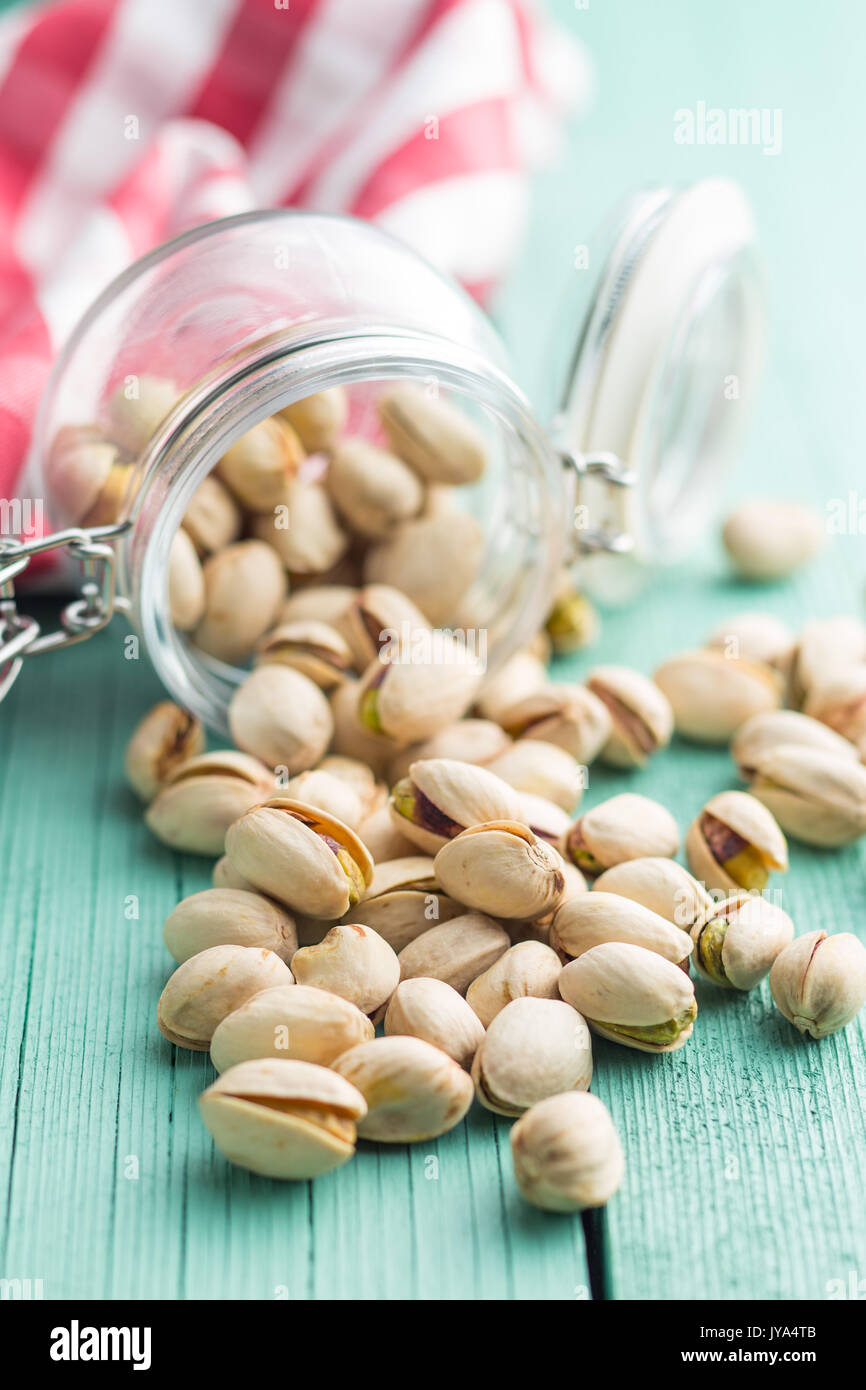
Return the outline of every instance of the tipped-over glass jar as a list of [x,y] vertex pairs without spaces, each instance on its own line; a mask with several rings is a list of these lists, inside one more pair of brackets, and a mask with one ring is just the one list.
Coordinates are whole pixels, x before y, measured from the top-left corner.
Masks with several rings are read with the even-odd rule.
[[[489,671],[529,640],[543,621],[563,564],[577,564],[581,583],[606,596],[619,582],[608,564],[651,566],[680,553],[701,533],[753,388],[762,334],[749,210],[733,185],[713,180],[678,193],[663,189],[637,194],[620,209],[580,321],[558,329],[572,356],[560,380],[555,418],[545,430],[510,373],[504,348],[487,318],[463,292],[395,238],[353,219],[287,211],[253,213],[207,224],[150,253],[113,282],[80,322],[57,362],[40,410],[29,473],[46,502],[55,535],[86,566],[83,598],[69,607],[63,633],[43,635],[14,609],[12,586],[31,552],[7,543],[0,553],[0,686],[11,683],[25,655],[95,631],[118,604],[126,607],[164,684],[178,702],[223,732],[227,703],[248,662],[249,651],[215,639],[194,592],[188,622],[171,619],[169,564],[184,567],[173,541],[196,496],[202,510],[227,501],[235,514],[222,530],[230,545],[257,537],[274,546],[282,561],[270,622],[287,588],[395,580],[438,626],[482,635]],[[210,604],[231,603],[236,570],[208,575],[208,538],[190,525],[192,563],[204,561]],[[239,439],[274,416],[259,442],[264,478],[249,482]],[[209,498],[198,491],[213,469],[218,483]],[[295,405],[314,396],[312,412]]]

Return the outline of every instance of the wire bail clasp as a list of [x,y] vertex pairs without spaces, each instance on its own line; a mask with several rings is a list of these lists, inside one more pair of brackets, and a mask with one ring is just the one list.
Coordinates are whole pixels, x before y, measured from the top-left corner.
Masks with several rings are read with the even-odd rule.
[[[624,524],[626,496],[636,484],[636,474],[614,453],[600,451],[583,454],[577,451],[561,450],[560,454],[564,467],[572,473],[574,489],[574,509],[571,529],[572,559],[601,551],[621,555],[630,554],[634,548],[634,537]],[[602,520],[596,525],[586,525],[590,509],[586,498],[593,490],[602,500]]]

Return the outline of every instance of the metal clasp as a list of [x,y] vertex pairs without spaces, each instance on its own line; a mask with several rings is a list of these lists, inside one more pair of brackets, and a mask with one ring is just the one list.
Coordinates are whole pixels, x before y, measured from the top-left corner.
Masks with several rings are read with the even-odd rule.
[[587,485],[599,480],[615,502],[617,493],[630,489],[635,485],[636,476],[616,454],[600,451],[586,454],[561,450],[562,464],[573,473],[575,492],[572,538],[575,556],[603,551],[620,555],[630,554],[634,547],[634,538],[628,531],[606,519],[600,526],[585,525]]
[[[105,627],[121,603],[115,592],[115,551],[111,543],[131,528],[131,520],[91,529],[72,528],[32,541],[0,540],[0,701],[5,697],[21,670],[24,658],[84,640]],[[63,608],[58,629],[43,633],[36,619],[20,613],[16,604],[15,581],[35,555],[54,549],[65,549],[80,562],[83,576],[78,597]]]

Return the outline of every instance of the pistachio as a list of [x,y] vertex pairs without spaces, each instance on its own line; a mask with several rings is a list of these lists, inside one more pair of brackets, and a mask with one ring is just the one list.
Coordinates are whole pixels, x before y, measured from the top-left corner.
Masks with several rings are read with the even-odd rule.
[[486,719],[497,723],[502,727],[510,711],[528,697],[548,688],[548,678],[545,666],[537,655],[528,651],[522,651],[517,653],[492,675],[486,678],[477,702],[479,713]]
[[212,872],[212,887],[220,889],[238,889],[249,892],[256,893],[257,891],[254,886],[234,869],[227,857],[224,855],[215,862]]
[[228,663],[241,663],[247,659],[256,643],[273,624],[275,613],[285,594],[286,579],[278,558],[272,549],[260,541],[244,540],[229,546],[210,557],[204,564],[206,595],[205,615],[195,632],[195,644],[209,655]]
[[535,836],[558,850],[570,826],[570,817],[561,807],[545,798],[528,793],[519,793],[519,820],[529,828]]
[[192,541],[184,529],[179,529],[173,538],[169,555],[168,578],[169,610],[172,623],[181,631],[190,631],[197,627],[204,614],[206,606],[206,593],[203,569]]
[[380,806],[375,809],[362,821],[358,832],[377,865],[414,855],[418,848],[397,830],[387,806]]
[[464,1117],[473,1100],[473,1085],[467,1073],[444,1051],[417,1037],[391,1036],[374,1039],[351,1048],[335,1061],[333,1069],[360,1090],[368,1107],[366,1117],[359,1123],[358,1132],[361,1137],[379,1142],[410,1143],[437,1137],[451,1129]]
[[387,788],[377,783],[374,772],[368,765],[357,759],[337,754],[327,754],[318,765],[317,771],[326,772],[352,789],[358,797],[365,815],[384,805],[387,798]]
[[170,1042],[192,1050],[207,1051],[214,1031],[222,1019],[258,991],[274,986],[292,983],[292,974],[285,962],[269,949],[223,943],[198,953],[180,964],[166,983],[158,1002],[157,1021],[159,1029]]
[[628,898],[597,890],[570,900],[558,908],[553,920],[551,934],[557,949],[569,958],[577,958],[595,946],[605,942],[627,942],[643,947],[688,970],[692,941],[686,932],[649,908]]
[[751,662],[774,667],[782,671],[787,671],[793,654],[795,643],[794,635],[788,626],[772,614],[757,612],[747,612],[735,615],[717,624],[706,643],[707,647],[718,650],[730,656],[741,657]]
[[440,849],[435,858],[435,870],[446,893],[470,908],[501,918],[540,918],[557,905],[564,886],[564,878],[559,854],[524,825],[514,821],[503,820],[490,822],[467,829]]
[[304,456],[300,440],[288,424],[278,416],[261,421],[237,440],[221,458],[216,469],[218,476],[245,508],[256,513],[269,513],[283,502],[286,486],[296,475]]
[[333,387],[300,399],[283,408],[279,413],[299,437],[304,448],[310,454],[329,450],[335,443],[346,423],[349,411],[348,397],[342,387]]
[[291,774],[312,767],[325,753],[333,732],[333,722],[328,702],[318,687],[304,675],[290,667],[267,665],[255,669],[236,690],[229,704],[228,717],[231,734],[238,747],[259,757],[271,767],[286,767]]
[[242,518],[240,510],[233,496],[215,475],[211,474],[206,477],[195,491],[187,507],[182,524],[184,530],[190,537],[199,553],[205,555],[221,550],[238,539],[242,528]]
[[103,485],[94,504],[81,519],[81,525],[86,528],[95,528],[111,525],[127,514],[142,478],[134,464],[115,462],[110,469]]
[[572,1091],[546,1098],[527,1110],[513,1127],[510,1136],[515,1175],[522,1194],[529,1203],[546,1211],[571,1212],[603,1206],[620,1186],[624,1170],[624,1160],[620,1142],[609,1113],[602,1101],[587,1091]]
[[470,984],[502,955],[510,944],[508,936],[500,925],[482,913],[467,912],[448,921],[431,927],[408,944],[399,954],[401,980],[420,977],[439,979],[450,985],[464,996]]
[[464,718],[447,727],[423,742],[413,744],[401,750],[391,761],[388,768],[388,781],[392,786],[408,775],[412,763],[442,758],[482,766],[489,765],[513,743],[499,725],[489,720],[474,718]]
[[673,711],[676,730],[681,735],[696,742],[715,743],[726,742],[743,722],[760,712],[777,708],[780,704],[781,686],[778,674],[768,667],[714,650],[702,649],[680,654],[669,659],[655,672],[655,681],[669,701]]
[[767,974],[777,956],[793,939],[794,927],[790,917],[775,905],[757,894],[739,892],[714,905],[702,920],[695,923],[691,933],[695,948],[693,955],[694,964],[699,973],[716,984],[744,991],[754,988]]
[[362,691],[361,682],[348,680],[331,692],[330,701],[334,730],[331,750],[338,755],[351,757],[366,763],[376,775],[382,775],[393,757],[397,744],[384,734],[378,734],[361,723],[360,703]]
[[579,817],[564,837],[563,853],[570,857],[583,873],[593,875],[627,860],[652,856],[672,857],[679,847],[679,833],[674,819],[666,809],[658,803],[637,794],[623,793],[603,801]]
[[358,591],[350,585],[312,583],[308,586],[294,590],[285,600],[278,612],[277,625],[306,621],[322,622],[338,630],[346,611],[353,601]]
[[233,821],[266,798],[273,789],[273,782],[267,768],[256,759],[245,754],[230,751],[193,756],[173,769],[145,814],[145,821],[156,837],[174,849],[198,854],[218,856],[224,852],[226,832]]
[[558,999],[525,997],[509,1002],[492,1020],[475,1056],[471,1073],[478,1099],[487,1109],[499,1114],[517,1116],[545,1097],[576,1089],[588,1090],[593,1068],[590,1034],[584,1019],[574,1008]]
[[463,912],[462,907],[440,891],[435,875],[433,859],[420,856],[408,856],[394,859],[378,865],[374,870],[372,880],[361,902],[349,910],[352,921],[367,925],[380,934],[397,953],[409,943],[436,923],[450,920]]
[[204,732],[200,721],[170,701],[162,701],[153,707],[137,725],[127,747],[125,761],[126,778],[129,784],[142,801],[150,803],[173,770],[193,756],[203,752],[205,744]]
[[818,1039],[837,1032],[853,1019],[866,1001],[866,949],[852,933],[840,933],[830,936],[823,931],[816,931],[800,937],[784,947],[771,966],[769,981],[772,996],[780,1012],[802,1033]]
[[465,1001],[474,1011],[485,1028],[489,1027],[494,1018],[514,999],[528,997],[543,999],[559,999],[558,982],[562,964],[555,951],[540,942],[530,940],[513,945],[469,985]]
[[654,1053],[675,1051],[682,1047],[691,1035],[697,1011],[693,985],[687,973],[658,953],[632,943],[610,941],[596,945],[565,966],[559,980],[560,992],[564,1000],[580,1011],[593,1030],[602,1036],[636,1050]]
[[467,513],[455,512],[446,514],[423,517],[404,523],[388,538],[373,545],[367,553],[364,569],[365,584],[382,583],[400,590],[421,610],[430,623],[441,625],[453,623],[459,616],[461,602],[480,571],[483,549],[482,533],[478,522]]
[[466,1070],[470,1068],[476,1052],[484,1036],[484,1028],[476,1015],[459,993],[443,980],[420,978],[402,980],[391,997],[384,1019],[384,1034],[416,1037],[440,1049]]
[[349,1001],[325,990],[297,984],[276,986],[256,993],[223,1019],[214,1031],[210,1049],[211,1061],[218,1072],[224,1072],[240,1063],[268,1057],[279,1057],[327,1066],[349,1048],[374,1037],[374,1028],[368,1017]]
[[120,462],[117,446],[104,438],[96,426],[76,426],[68,425],[61,428],[54,437],[46,463],[46,479],[51,489],[53,504],[61,519],[74,526],[94,509],[114,467]]
[[651,755],[669,743],[673,730],[673,712],[667,698],[653,681],[629,667],[607,665],[595,668],[589,675],[586,682],[587,688],[602,701],[611,715],[611,732],[602,750],[602,760],[619,767],[643,766]]
[[381,655],[386,655],[402,643],[409,647],[417,634],[430,634],[430,624],[417,605],[398,590],[386,584],[371,583],[356,592],[342,612],[338,626],[348,644],[358,670],[365,670]]
[[372,929],[357,923],[335,925],[318,944],[300,948],[293,958],[292,969],[298,983],[329,991],[353,1003],[365,1014],[372,1014],[387,1002],[400,980],[400,968],[396,954],[390,945]]
[[806,843],[826,847],[837,847],[851,843],[866,832],[866,768],[850,759],[833,757],[815,748],[783,745],[763,755],[757,763],[749,790],[772,814],[783,830]]
[[461,716],[472,702],[481,678],[481,668],[473,653],[461,643],[445,633],[438,633],[417,657],[394,653],[386,660],[376,659],[362,678],[358,714],[366,731],[385,735],[399,743],[408,743],[429,737]]
[[731,755],[743,780],[750,780],[762,759],[783,745],[800,747],[821,753],[834,761],[840,757],[856,763],[858,759],[857,751],[853,744],[816,719],[793,710],[773,710],[754,716],[739,727],[731,743]]
[[545,622],[545,630],[551,641],[554,652],[558,655],[568,655],[595,641],[600,633],[600,621],[598,613],[590,600],[576,588],[567,571],[561,578],[552,607]]
[[866,661],[866,624],[854,616],[840,615],[831,618],[809,621],[802,629],[789,667],[787,704],[800,708],[815,688],[825,684],[837,674]]
[[270,1178],[303,1180],[315,1178],[347,1162],[355,1153],[356,1123],[366,1112],[365,1100],[358,1090],[330,1069],[301,1061],[266,1058],[243,1062],[225,1072],[199,1098],[201,1118],[220,1152],[230,1161]]
[[258,665],[275,664],[288,666],[298,671],[324,691],[329,691],[349,677],[352,667],[352,657],[348,645],[336,630],[324,623],[307,619],[279,625],[264,636],[256,646],[257,661]]
[[699,882],[684,868],[670,858],[650,856],[624,861],[607,870],[595,880],[594,893],[614,894],[640,904],[686,933],[711,908],[713,900],[703,884]]
[[766,887],[771,870],[784,871],[788,868],[787,843],[771,812],[754,797],[742,792],[728,791],[712,797],[689,828],[685,843],[686,854],[691,870],[708,888],[734,892],[739,888],[761,891]]
[[862,760],[866,755],[866,663],[838,671],[812,686],[803,706],[804,713],[816,719],[856,746]]
[[607,742],[612,728],[609,712],[600,699],[582,685],[550,685],[529,695],[499,713],[500,722],[512,737],[539,740],[561,746],[581,765],[589,765]]
[[184,898],[170,913],[163,927],[163,939],[170,953],[179,964],[208,948],[220,945],[235,945],[268,949],[289,965],[298,946],[294,920],[283,908],[260,894],[231,888],[211,888]]
[[823,546],[826,533],[821,517],[810,509],[798,503],[775,500],[753,500],[741,505],[725,521],[722,534],[725,547],[737,573],[748,580],[769,581],[786,577],[813,557]]
[[366,539],[386,538],[397,525],[418,515],[424,504],[424,487],[415,472],[397,456],[363,439],[343,439],[333,452],[326,477],[326,486],[335,506],[350,529]]
[[337,819],[304,804],[287,798],[273,798],[238,818],[227,831],[225,850],[234,868],[260,890],[306,916],[337,919],[359,900],[372,877],[373,865],[366,848],[355,833]]
[[423,388],[409,383],[401,383],[388,391],[379,402],[380,418],[393,450],[428,482],[458,485],[477,481],[486,467],[486,448],[483,434],[461,411]]
[[251,528],[253,535],[272,546],[288,572],[294,576],[324,576],[344,558],[349,547],[349,539],[338,521],[328,494],[320,483],[297,479],[286,486],[272,512],[265,512],[253,518]]
[[178,400],[179,393],[175,383],[167,379],[145,375],[138,377],[129,377],[124,384],[116,389],[107,402],[108,430],[113,440],[131,456],[137,457]]
[[503,923],[513,944],[524,940],[539,941],[546,945],[553,944],[550,938],[550,927],[556,910],[565,902],[588,891],[587,882],[574,864],[560,857],[559,867],[563,876],[563,889],[553,907],[542,918],[510,919]]
[[300,773],[289,781],[286,792],[290,798],[302,802],[335,817],[356,831],[363,818],[363,808],[360,795],[352,785],[322,769],[318,768]]
[[491,820],[520,820],[520,797],[509,785],[486,769],[446,758],[440,758],[412,763],[408,775],[394,786],[389,803],[395,827],[424,851],[435,854],[445,844],[469,827]]
[[572,812],[582,797],[586,779],[585,771],[563,747],[537,739],[525,739],[511,744],[487,765],[488,769],[517,790],[555,803],[565,812]]

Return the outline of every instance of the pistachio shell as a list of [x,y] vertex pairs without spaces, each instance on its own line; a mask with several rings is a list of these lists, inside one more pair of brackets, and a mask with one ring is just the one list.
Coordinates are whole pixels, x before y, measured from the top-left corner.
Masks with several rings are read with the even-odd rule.
[[366,539],[380,539],[388,535],[397,525],[418,515],[424,503],[424,487],[415,472],[397,456],[363,439],[343,439],[333,452],[326,477],[326,486],[334,504],[349,528]]
[[368,1017],[348,1000],[322,989],[296,985],[290,988],[284,985],[263,990],[248,999],[219,1023],[211,1040],[211,1061],[218,1072],[224,1072],[242,1062],[273,1056],[328,1066],[348,1048],[374,1037],[374,1028]]
[[270,950],[231,944],[222,944],[207,949],[189,958],[177,967],[162,992],[157,1008],[157,1022],[160,1030],[171,1043],[194,1050],[207,1051],[215,1028],[222,1019],[252,995],[263,989],[292,982],[292,974],[285,962]]
[[197,646],[211,656],[229,663],[240,663],[247,659],[258,640],[273,624],[275,613],[285,594],[286,580],[278,558],[270,547],[258,540],[243,540],[211,556],[204,564],[206,605],[204,618],[196,629],[194,639]]
[[153,706],[137,725],[126,749],[125,766],[127,781],[143,802],[150,802],[173,770],[192,757],[204,751],[205,742],[204,732],[200,721],[170,701],[163,701]]
[[175,383],[167,379],[146,375],[130,378],[111,395],[107,403],[108,430],[113,440],[131,456],[137,457],[178,400],[179,392]]
[[775,667],[783,671],[787,670],[794,651],[795,641],[794,634],[786,624],[771,614],[751,611],[730,617],[716,625],[706,643],[708,647],[718,650],[730,656],[741,657],[751,662]]
[[438,979],[412,978],[401,981],[391,997],[384,1020],[385,1036],[395,1035],[417,1037],[444,1051],[467,1071],[484,1036],[484,1028],[476,1015],[459,993],[446,983]]
[[474,1011],[486,1029],[494,1019],[513,999],[528,997],[547,999],[559,999],[558,982],[562,964],[555,951],[540,942],[529,940],[513,945],[469,985],[466,996],[467,1003]]
[[797,646],[790,665],[787,696],[789,704],[799,708],[813,690],[827,683],[835,674],[866,661],[866,625],[858,618],[846,614],[826,619],[817,619],[806,623],[799,634]]
[[116,445],[104,438],[97,426],[78,426],[66,425],[58,431],[52,443],[46,463],[46,479],[51,490],[52,508],[60,519],[74,526],[97,507],[98,500],[120,458]]
[[172,541],[169,558],[168,576],[169,610],[172,623],[181,631],[190,631],[197,627],[204,614],[206,606],[206,590],[203,570],[192,541],[184,529],[178,529]]
[[673,712],[667,698],[653,681],[639,672],[624,666],[607,665],[597,667],[587,676],[586,687],[603,702],[611,717],[611,732],[601,752],[602,760],[620,767],[643,766],[651,754],[668,745],[673,731]]
[[333,387],[300,399],[283,408],[279,413],[297,434],[308,453],[315,453],[328,450],[333,446],[345,425],[349,410],[348,396],[342,387]]
[[582,1014],[593,1030],[602,1036],[636,1050],[654,1053],[675,1051],[682,1047],[691,1035],[697,1010],[692,982],[684,971],[657,953],[632,943],[608,942],[593,947],[564,967],[559,982],[561,996]]
[[403,643],[410,646],[415,634],[429,634],[431,630],[429,622],[419,608],[403,593],[387,584],[369,583],[355,593],[340,616],[339,628],[351,650],[358,670],[366,670],[375,659]]
[[325,753],[333,732],[333,722],[328,702],[318,687],[304,675],[289,667],[266,665],[254,670],[236,690],[229,704],[228,718],[232,737],[239,747],[254,754],[273,767],[284,767],[292,774],[312,767]]
[[394,740],[383,734],[378,734],[362,725],[360,714],[360,700],[362,689],[360,682],[349,680],[332,692],[330,702],[334,728],[332,751],[338,755],[356,758],[366,763],[376,775],[382,775],[393,757],[397,746]]
[[749,780],[762,758],[783,745],[790,747],[795,746],[812,749],[833,759],[844,758],[857,763],[858,755],[855,746],[813,717],[793,710],[772,710],[753,716],[738,728],[731,744],[731,755],[743,780]]
[[399,954],[401,979],[424,977],[443,980],[464,996],[471,983],[503,954],[510,944],[508,935],[498,923],[480,912],[467,912],[446,922],[435,925],[409,943]]
[[463,413],[447,402],[410,383],[401,383],[388,391],[379,402],[381,420],[393,450],[428,482],[456,485],[476,482],[486,467],[486,448],[483,435]]
[[434,854],[445,844],[468,827],[494,820],[520,820],[520,798],[513,788],[487,769],[450,759],[440,758],[420,761],[411,764],[408,777],[393,787],[389,805],[395,827],[419,848]]
[[362,679],[359,706],[360,719],[365,728],[385,735],[400,744],[427,738],[462,716],[475,697],[481,677],[481,669],[477,660],[469,650],[445,634],[438,634],[418,658],[375,660]]
[[595,881],[594,891],[618,895],[640,904],[662,917],[684,932],[688,932],[697,919],[704,916],[712,905],[712,899],[703,884],[699,882],[683,867],[669,858],[649,856],[621,862],[602,873]]
[[487,719],[464,718],[448,726],[430,738],[402,749],[391,761],[388,768],[388,781],[391,786],[409,774],[411,763],[442,758],[487,767],[508,748],[512,747],[511,740],[499,725]]
[[278,625],[306,621],[321,622],[339,630],[342,618],[358,592],[354,587],[340,584],[314,584],[290,592],[279,611],[277,620]]
[[327,493],[320,483],[296,479],[285,487],[274,509],[252,519],[252,534],[272,546],[285,568],[294,576],[324,575],[341,561],[349,548],[349,539],[339,522]]
[[604,1205],[619,1187],[625,1169],[621,1145],[608,1110],[599,1099],[587,1091],[571,1091],[541,1100],[523,1115],[511,1129],[511,1144],[516,1180],[525,1199],[540,1209],[559,1212],[573,1212]]
[[488,764],[488,769],[520,792],[544,798],[555,803],[564,811],[572,813],[582,796],[585,784],[585,769],[562,747],[537,739],[523,739],[512,743]]
[[647,907],[611,892],[596,891],[573,899],[561,906],[554,915],[552,931],[556,946],[568,957],[577,958],[594,946],[610,941],[631,943],[655,952],[673,963],[687,968],[693,942],[687,933]]
[[612,727],[609,713],[602,701],[582,685],[548,685],[524,697],[500,713],[500,723],[515,738],[539,740],[563,747],[580,765],[589,765],[609,739]]
[[790,917],[775,905],[757,894],[739,892],[714,905],[703,920],[693,926],[691,935],[695,945],[693,961],[700,974],[717,984],[745,991],[752,989],[766,976],[779,952],[793,940],[794,928]]
[[297,473],[304,455],[300,440],[288,424],[278,416],[261,421],[237,440],[220,460],[217,466],[218,476],[247,510],[268,514],[283,502],[286,486]]
[[356,831],[363,818],[363,808],[360,796],[353,786],[323,770],[318,768],[310,771],[304,771],[291,779],[286,790],[289,797],[302,802],[335,817]]
[[368,814],[384,803],[387,796],[387,789],[377,783],[374,772],[369,766],[357,759],[337,754],[329,754],[318,764],[317,771],[325,772],[341,781],[352,789],[358,796],[365,814]]
[[358,1132],[361,1137],[387,1143],[409,1143],[437,1137],[454,1127],[464,1116],[472,1103],[473,1087],[468,1074],[441,1049],[415,1037],[392,1036],[375,1039],[352,1048],[335,1061],[334,1070],[361,1090],[368,1108],[366,1117],[359,1123]]
[[236,820],[226,833],[226,852],[234,868],[259,889],[305,916],[338,919],[359,898],[372,877],[373,862],[358,836],[347,826],[315,808],[287,798],[272,798]]
[[364,569],[365,582],[387,584],[400,590],[419,607],[430,623],[441,625],[454,624],[459,615],[461,601],[480,571],[483,549],[482,533],[477,520],[465,513],[453,513],[423,517],[404,523],[392,536],[372,546],[367,554]]
[[298,983],[326,990],[350,1001],[365,1014],[372,1014],[387,1002],[400,980],[400,967],[397,956],[389,944],[372,929],[357,923],[334,925],[320,943],[299,949],[292,960],[292,970]]
[[763,711],[778,708],[781,698],[781,680],[771,668],[713,650],[703,649],[683,653],[668,660],[655,672],[655,681],[668,699],[673,710],[676,729],[680,735],[698,742],[715,743],[727,741],[745,720]]
[[212,474],[205,478],[193,494],[183,518],[183,529],[190,537],[199,553],[206,555],[220,550],[239,539],[242,527],[242,516],[238,506],[230,491]]
[[398,953],[411,941],[437,923],[447,921],[462,913],[462,907],[440,891],[435,875],[433,859],[420,856],[411,856],[394,859],[378,865],[374,870],[372,879],[364,897],[348,914],[352,920],[374,928]]
[[836,758],[817,748],[783,745],[759,758],[749,790],[770,812],[786,832],[807,843],[827,847],[835,847],[850,843],[866,833],[866,768],[848,758]]
[[413,855],[418,848],[396,829],[388,807],[382,806],[375,809],[363,820],[359,828],[359,835],[368,849],[376,865]]
[[781,1013],[801,1032],[817,1039],[837,1032],[853,1019],[866,1001],[866,949],[852,933],[840,933],[830,936],[821,930],[796,938],[777,955],[770,971],[769,983],[774,1000]]
[[810,689],[803,706],[804,711],[857,746],[861,760],[866,752],[866,663],[835,672],[817,681]]
[[299,1061],[265,1058],[241,1063],[222,1074],[199,1098],[200,1114],[219,1151],[230,1161],[270,1178],[303,1180],[317,1177],[343,1164],[354,1155],[357,1120],[365,1114],[366,1104],[358,1090],[330,1069]]
[[519,820],[529,828],[536,837],[546,842],[558,850],[564,835],[568,831],[570,824],[569,815],[561,807],[545,798],[527,793],[519,793]]
[[582,1016],[566,1002],[548,998],[525,997],[511,1001],[492,1020],[475,1056],[472,1068],[472,1076],[478,1099],[487,1109],[499,1114],[516,1116],[546,1097],[575,1089],[588,1090],[592,1076],[592,1051],[589,1031]]
[[506,919],[541,917],[557,905],[564,886],[560,855],[525,826],[515,821],[497,821],[470,828],[448,842],[436,855],[435,866],[440,883],[447,893],[470,908]]
[[145,813],[146,824],[159,839],[174,849],[198,854],[220,856],[224,850],[226,832],[233,821],[266,798],[274,787],[268,769],[256,759],[241,753],[202,754],[188,759],[173,770]]
[[131,504],[136,494],[142,477],[134,465],[122,462],[114,462],[111,467],[95,502],[81,519],[81,525],[86,528],[95,528],[112,525],[124,515],[128,515]]
[[596,874],[626,860],[653,856],[672,857],[679,847],[679,833],[674,819],[666,809],[658,803],[637,794],[624,793],[605,800],[581,815],[564,838],[564,850],[584,873]]
[[212,872],[212,884],[213,888],[238,889],[249,892],[256,893],[255,887],[234,869],[227,857],[223,855],[214,865]]
[[352,669],[352,657],[348,645],[336,630],[324,623],[307,619],[279,625],[264,636],[257,645],[256,658],[259,665],[272,664],[285,665],[298,671],[324,691],[329,691],[347,679]]
[[822,547],[826,538],[825,527],[819,515],[801,504],[774,499],[749,501],[737,508],[725,521],[722,534],[726,550],[737,573],[750,580],[769,581],[785,577],[812,558]]
[[727,791],[710,798],[687,832],[685,846],[690,869],[708,888],[734,892],[739,888],[764,889],[771,870],[784,871],[788,868],[787,846],[784,835],[768,809],[747,792]]
[[536,654],[522,650],[513,656],[501,667],[486,678],[477,701],[478,712],[486,719],[502,725],[512,708],[519,706],[524,699],[546,688],[548,683],[547,671],[543,662]]
[[297,936],[294,922],[290,915],[276,903],[258,893],[230,888],[212,888],[186,897],[170,913],[163,927],[163,939],[170,954],[180,963],[213,946],[229,944],[260,947],[272,951],[288,964],[297,949]]

